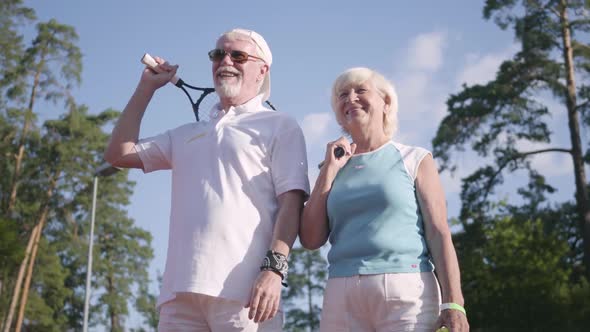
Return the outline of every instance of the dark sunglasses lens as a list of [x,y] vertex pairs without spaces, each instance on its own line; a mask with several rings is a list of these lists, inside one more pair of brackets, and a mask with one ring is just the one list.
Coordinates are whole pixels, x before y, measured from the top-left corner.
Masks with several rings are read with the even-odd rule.
[[232,51],[230,55],[233,62],[234,61],[239,63],[243,63],[247,61],[248,59],[248,55],[246,52],[234,50],[235,51]]
[[211,61],[218,61],[222,60],[225,55],[226,54],[224,50],[220,49],[215,49],[208,52],[208,55]]

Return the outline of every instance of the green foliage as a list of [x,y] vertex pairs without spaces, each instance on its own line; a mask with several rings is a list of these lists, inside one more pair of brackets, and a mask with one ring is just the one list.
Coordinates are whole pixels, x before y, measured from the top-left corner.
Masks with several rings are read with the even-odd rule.
[[63,331],[67,329],[67,318],[63,313],[63,309],[66,304],[66,300],[71,294],[72,290],[68,289],[64,283],[68,273],[67,269],[63,267],[57,254],[50,244],[42,238],[34,271],[33,283],[31,287],[31,291],[29,295],[25,315],[27,319],[27,327],[29,330],[44,331]]
[[[34,12],[17,0],[10,0],[0,3],[0,46],[9,45],[0,49],[0,149],[0,170],[4,176],[0,177],[0,239],[0,317],[5,318],[16,280],[16,271],[23,256],[23,250],[33,228],[45,213],[47,219],[38,250],[26,308],[23,330],[42,331],[81,330],[87,260],[88,238],[94,171],[102,162],[102,155],[109,137],[102,129],[111,125],[120,113],[111,109],[92,114],[86,106],[77,104],[69,89],[80,83],[82,64],[81,51],[77,45],[78,37],[74,28],[53,20],[37,23],[37,35],[26,48],[19,29],[34,20]],[[93,292],[101,295],[92,299],[91,322],[102,322],[113,330],[125,330],[124,321],[129,312],[128,306],[147,294],[136,295],[139,290],[145,290],[149,281],[147,267],[153,256],[150,234],[136,226],[125,212],[133,187],[127,172],[120,172],[114,176],[100,179],[96,234],[94,255]],[[63,111],[42,123],[38,122],[35,111],[47,102],[63,101]],[[7,209],[14,179],[18,185],[15,205],[11,210]],[[20,167],[15,167],[20,147],[24,152]]]
[[11,84],[10,80],[4,79],[6,73],[14,70],[18,63],[24,48],[22,35],[19,28],[35,19],[35,14],[33,9],[23,6],[23,0],[5,0],[0,3],[0,78],[0,105],[4,104],[4,95],[6,86]]
[[[111,325],[111,329],[120,329],[124,325],[116,325],[122,323],[123,318],[128,314],[128,300],[136,298],[135,294],[142,289],[146,289],[149,282],[148,271],[149,262],[153,257],[153,251],[151,247],[151,234],[133,225],[132,221],[120,212],[103,205],[103,200],[100,213],[97,213],[97,233],[95,257],[95,268],[93,274],[96,285],[101,287],[105,292],[98,297],[96,309],[104,311],[103,317],[108,317],[108,325]],[[101,197],[100,204],[105,193],[100,192]]]
[[[558,12],[558,1],[485,1],[484,18],[493,18],[502,28],[513,27],[517,38],[521,43],[521,50],[511,59],[501,65],[494,80],[482,85],[466,86],[459,92],[450,96],[447,102],[448,114],[443,120],[433,141],[434,154],[441,163],[441,169],[454,171],[456,167],[452,153],[471,150],[483,158],[492,159],[491,163],[477,170],[464,181],[462,193],[463,208],[461,220],[477,220],[479,214],[487,212],[485,203],[498,185],[503,183],[503,173],[523,169],[532,172],[529,161],[532,156],[542,153],[572,153],[572,151],[558,146],[535,150],[524,150],[518,147],[534,144],[550,144],[553,140],[552,133],[566,128],[549,128],[547,124],[551,115],[547,106],[541,103],[540,95],[548,92],[565,106],[570,100],[567,95],[565,61],[562,50],[563,31]],[[581,9],[587,9],[582,2],[568,2],[568,15],[573,26],[572,35],[576,36],[578,31],[586,31],[590,26]],[[573,38],[576,64],[588,63],[588,44]],[[584,109],[590,102],[587,86],[577,81],[578,109]]]
[[20,262],[23,256],[24,249],[21,242],[18,237],[18,230],[15,223],[6,219],[0,218],[0,271],[7,269],[15,269]]
[[[461,265],[463,288],[472,331],[586,331],[589,323],[590,302],[580,300],[588,297],[587,268],[583,263],[585,241],[589,241],[588,224],[583,218],[589,203],[578,194],[575,202],[554,203],[547,200],[547,195],[556,191],[548,184],[541,169],[533,169],[531,158],[540,154],[557,153],[572,159],[575,164],[585,156],[573,147],[581,145],[579,114],[584,121],[581,126],[590,126],[590,88],[587,83],[590,66],[590,49],[587,40],[590,24],[587,13],[590,8],[589,1],[525,0],[486,0],[483,11],[484,19],[491,19],[502,29],[512,29],[521,47],[515,55],[501,64],[494,79],[486,83],[464,87],[447,99],[448,113],[441,123],[433,142],[433,150],[443,170],[456,171],[455,153],[470,151],[482,159],[482,166],[463,179],[461,194],[462,207],[458,220],[463,229],[454,238]],[[505,180],[507,174],[527,177],[529,182],[505,199],[494,195]],[[556,132],[569,132],[572,148],[554,145]],[[568,117],[568,128],[550,128],[551,115]],[[583,172],[575,170],[576,192],[582,193],[587,181]],[[560,109],[550,109],[550,98],[563,106],[564,114],[559,114]],[[571,46],[574,61],[569,61],[566,50]],[[590,152],[586,152],[585,161],[590,161]]]
[[23,257],[24,251],[24,247],[19,238],[17,225],[13,222],[2,218],[0,218],[0,300],[0,313],[2,313],[1,308],[4,308],[8,306],[10,299],[10,295],[14,286],[10,281],[9,277],[15,274]]
[[[568,148],[552,145],[554,131],[570,130],[573,141],[581,139],[573,133],[580,128],[548,128],[551,114],[540,96],[549,93],[568,110],[568,116],[573,119],[577,110],[584,110],[590,102],[588,88],[583,81],[565,85],[573,78],[568,76],[563,50],[565,46],[564,26],[570,23],[575,64],[583,64],[574,70],[582,72],[590,59],[587,44],[575,38],[582,32],[590,30],[590,23],[584,13],[588,8],[586,3],[578,1],[568,2],[562,17],[560,4],[556,1],[485,1],[484,18],[494,18],[501,28],[513,27],[516,37],[521,43],[521,49],[513,58],[502,63],[494,80],[482,85],[466,86],[459,92],[450,96],[447,102],[448,114],[441,123],[433,142],[433,150],[441,165],[441,169],[454,171],[457,166],[452,158],[454,153],[470,150],[487,161],[487,165],[482,166],[464,179],[461,192],[462,207],[459,219],[463,225],[484,220],[486,215],[493,215],[496,206],[492,201],[497,187],[504,184],[504,174],[526,171],[529,175],[529,186],[533,183],[542,190],[535,192],[525,189],[519,190],[524,199],[531,202],[537,200],[533,209],[540,207],[543,200],[539,200],[544,192],[553,192],[553,188],[545,184],[543,170],[533,170],[530,160],[534,156],[547,153],[566,153],[574,160],[580,160],[583,156]],[[580,196],[576,196],[578,210],[588,205]],[[573,176],[583,184],[586,180],[582,173],[576,172]],[[523,149],[522,146],[543,146],[536,149]],[[570,88],[576,89],[575,96],[567,93]],[[579,239],[584,231],[580,228]]]
[[[135,304],[136,310],[144,316],[144,322],[148,327],[148,329],[152,331],[156,331],[159,321],[159,313],[156,308],[157,300],[157,296],[151,293],[147,286],[148,285],[142,285],[139,289]],[[161,288],[162,276],[158,274],[158,279],[159,289]],[[147,331],[142,328],[141,331]]]
[[[73,27],[61,24],[52,18],[51,20],[37,24],[37,35],[30,45],[20,56],[19,61],[15,68],[7,71],[4,80],[11,83],[10,87],[7,91],[8,97],[19,102],[31,102],[30,98],[40,97],[54,102],[65,98],[70,100],[69,90],[75,85],[80,84],[82,68],[82,54],[77,44],[78,36]],[[27,112],[33,112],[30,108]]]
[[327,263],[319,250],[311,251],[299,247],[292,250],[289,257],[289,262],[290,266],[287,280],[289,287],[283,290],[283,295],[284,307],[286,311],[286,320],[284,325],[285,331],[318,331],[321,308],[318,304],[321,300],[325,286],[327,277]]
[[456,235],[455,241],[459,243],[457,250],[461,261],[463,288],[469,314],[470,324],[473,329],[482,328],[505,331],[519,330],[536,331],[544,331],[552,327],[565,331],[574,331],[589,322],[587,314],[590,308],[587,303],[580,302],[582,294],[588,295],[588,282],[584,279],[572,280],[572,269],[567,260],[570,245],[555,231],[548,232],[544,221],[505,217],[490,220],[485,224],[472,224],[462,233]]

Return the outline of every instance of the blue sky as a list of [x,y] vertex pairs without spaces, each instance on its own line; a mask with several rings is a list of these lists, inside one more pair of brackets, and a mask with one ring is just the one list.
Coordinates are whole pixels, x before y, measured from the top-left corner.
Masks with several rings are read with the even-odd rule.
[[[483,83],[493,78],[498,65],[518,50],[512,32],[500,30],[493,22],[482,20],[483,1],[463,0],[448,2],[431,0],[397,1],[255,1],[181,1],[113,0],[93,1],[25,1],[35,9],[40,20],[56,19],[60,22],[74,26],[80,37],[79,45],[84,55],[83,83],[74,93],[78,102],[88,105],[92,113],[109,108],[123,110],[138,81],[143,67],[138,60],[145,51],[180,65],[179,75],[194,85],[211,86],[210,63],[206,55],[222,32],[237,27],[253,29],[264,36],[273,53],[271,100],[280,110],[296,118],[304,130],[307,143],[311,185],[317,176],[316,166],[323,158],[326,143],[339,137],[340,133],[330,108],[329,93],[332,82],[339,73],[351,67],[366,66],[381,72],[395,84],[400,101],[398,142],[431,148],[430,142],[445,112],[445,102],[450,93],[459,92],[461,84]],[[128,212],[139,226],[151,232],[156,256],[150,268],[153,280],[158,270],[163,272],[167,245],[170,186],[168,171],[147,174],[134,170],[129,175],[137,183]],[[180,91],[169,85],[158,91],[147,111],[142,124],[141,137],[149,136],[194,120],[190,107]],[[571,160],[563,155],[548,155],[535,159],[534,163],[560,191],[553,198],[560,200],[573,198],[573,170]],[[460,167],[454,178],[447,173],[442,174],[451,216],[456,215],[459,207],[460,178],[468,174],[484,162],[467,153],[456,157]],[[560,105],[550,104],[553,115],[551,125],[556,126],[556,146],[568,147],[565,113]],[[50,107],[40,110],[41,117],[54,117],[57,109]],[[498,195],[513,195],[510,187]],[[131,317],[130,326],[138,324],[139,319]]]

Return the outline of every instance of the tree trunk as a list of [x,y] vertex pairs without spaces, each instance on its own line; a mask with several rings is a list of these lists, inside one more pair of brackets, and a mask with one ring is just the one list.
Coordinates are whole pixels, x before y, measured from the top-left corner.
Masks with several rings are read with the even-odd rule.
[[23,291],[22,300],[21,299],[15,331],[20,331],[24,319],[24,315],[28,298],[28,295],[37,253],[44,226],[46,222],[49,210],[50,201],[57,183],[56,179],[59,171],[55,173],[50,181],[50,185],[46,193],[46,201],[45,203],[37,224],[38,230],[35,241],[33,243],[33,247],[30,260],[29,261],[25,283],[23,287]]
[[[109,307],[109,312],[111,327],[111,332],[120,332],[121,330],[118,313],[116,312],[111,304]],[[113,278],[110,274],[107,280],[109,293],[111,293],[115,292],[115,288]]]
[[25,269],[27,265],[33,245],[35,239],[36,239],[39,228],[37,224],[33,229],[26,249],[24,258],[20,266],[16,282],[13,293],[13,295],[9,309],[8,315],[4,323],[4,327],[3,332],[9,332],[16,307],[20,295],[21,287],[25,272]]
[[15,327],[15,331],[21,331],[21,329],[24,317],[24,313],[26,308],[32,275],[32,270],[33,272],[38,247],[42,232],[45,222],[45,218],[41,217],[44,219],[40,221],[39,230],[36,234],[36,238],[35,238],[32,251],[27,270],[27,274],[24,282],[22,297],[20,303],[19,310]]
[[590,279],[590,210],[588,192],[586,186],[586,177],[585,173],[581,140],[580,136],[579,113],[577,109],[576,84],[575,83],[573,53],[571,42],[571,35],[567,10],[567,4],[565,0],[561,0],[559,8],[562,32],[563,52],[563,56],[565,61],[567,92],[566,104],[568,113],[568,122],[572,147],[572,156],[574,168],[576,191],[576,203],[579,216],[579,222],[582,233],[583,241],[584,261],[586,276]]

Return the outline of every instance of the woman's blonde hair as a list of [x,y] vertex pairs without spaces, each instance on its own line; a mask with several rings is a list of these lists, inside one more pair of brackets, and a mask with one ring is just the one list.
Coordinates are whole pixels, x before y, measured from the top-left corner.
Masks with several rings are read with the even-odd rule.
[[398,121],[397,117],[398,107],[398,99],[393,84],[382,75],[371,69],[363,67],[355,67],[347,70],[338,76],[333,84],[331,96],[331,102],[332,108],[335,113],[337,121],[345,132],[347,131],[342,126],[342,114],[338,113],[337,106],[338,98],[340,91],[354,85],[370,82],[377,90],[388,106],[385,110],[383,116],[383,129],[386,136],[391,137],[397,130]]

